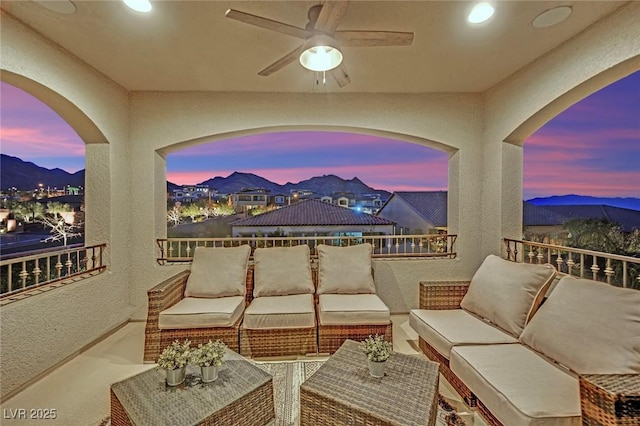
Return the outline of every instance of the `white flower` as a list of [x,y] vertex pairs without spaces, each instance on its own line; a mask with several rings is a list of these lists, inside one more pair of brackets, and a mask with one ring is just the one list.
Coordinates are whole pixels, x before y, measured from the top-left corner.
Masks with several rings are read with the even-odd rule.
[[186,340],[182,344],[176,339],[172,344],[163,350],[158,361],[158,368],[165,370],[172,370],[184,367],[189,363],[191,356],[190,340]]
[[222,365],[222,361],[227,347],[222,341],[218,340],[214,342],[210,341],[204,345],[200,344],[197,349],[192,352],[191,361],[192,363],[202,367],[214,366],[218,366]]
[[386,361],[393,353],[393,348],[391,343],[386,341],[384,335],[376,335],[375,336],[369,335],[361,344],[361,349],[367,356],[370,361],[379,362]]

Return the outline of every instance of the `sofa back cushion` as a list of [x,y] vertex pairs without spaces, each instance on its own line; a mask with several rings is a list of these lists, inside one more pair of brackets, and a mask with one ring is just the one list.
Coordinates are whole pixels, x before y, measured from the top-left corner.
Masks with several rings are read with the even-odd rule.
[[488,320],[512,335],[518,337],[527,323],[540,305],[548,288],[554,279],[556,271],[552,264],[538,265],[512,262],[490,254],[484,261],[473,277],[466,294],[461,303],[461,307],[466,310]]
[[562,278],[520,336],[521,342],[542,353],[580,374],[640,374],[640,291],[615,287],[607,284],[585,279],[579,279],[567,276]]
[[237,247],[226,248],[196,247],[194,254],[190,272],[185,289],[185,297],[195,297],[214,298],[232,296],[244,296],[246,292],[246,276],[251,249],[249,245],[242,245]]
[[319,262],[318,269],[318,294],[372,294],[376,292],[372,273],[371,257],[372,253],[372,245],[367,243],[346,247],[337,247],[321,244],[317,246]]
[[315,288],[311,277],[310,250],[308,245],[301,245],[291,247],[257,248],[254,253],[254,297],[315,293]]

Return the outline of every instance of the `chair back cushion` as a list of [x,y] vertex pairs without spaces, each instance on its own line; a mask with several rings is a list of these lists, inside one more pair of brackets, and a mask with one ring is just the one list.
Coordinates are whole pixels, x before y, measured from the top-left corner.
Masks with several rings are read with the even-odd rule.
[[185,297],[205,297],[212,298],[232,296],[244,296],[246,292],[246,276],[251,249],[249,245],[240,245],[242,246],[228,248],[196,247],[191,267],[191,271],[186,284]]
[[318,271],[318,294],[372,294],[376,292],[372,273],[371,257],[372,253],[372,245],[367,243],[346,247],[337,247],[321,244],[317,246],[319,262]]
[[520,336],[520,341],[580,374],[640,374],[640,290],[617,288],[608,284],[565,276],[560,281]]
[[314,293],[315,289],[312,279],[311,271],[309,246],[305,244],[291,247],[257,248],[254,253],[254,297],[305,294]]
[[520,335],[525,325],[531,318],[541,303],[548,288],[552,283],[556,273],[555,269],[551,264],[537,265],[512,262],[490,254],[484,261],[473,277],[468,290],[461,302],[461,307],[466,310],[488,320],[516,337]]

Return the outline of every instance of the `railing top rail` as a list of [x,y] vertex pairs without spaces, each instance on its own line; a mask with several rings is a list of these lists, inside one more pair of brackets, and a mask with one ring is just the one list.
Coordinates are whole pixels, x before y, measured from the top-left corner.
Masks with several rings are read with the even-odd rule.
[[25,261],[29,261],[57,255],[63,255],[69,253],[73,253],[87,249],[102,248],[106,248],[106,243],[89,246],[85,246],[84,244],[76,244],[66,247],[71,247],[60,250],[51,249],[46,251],[40,250],[35,254],[24,256],[19,253],[8,255],[5,259],[4,256],[0,262],[0,266]]
[[569,251],[575,253],[599,257],[604,257],[616,260],[636,263],[640,263],[640,258],[615,254],[595,251],[577,248],[550,244],[531,241],[506,238],[504,238],[505,241],[510,242],[519,243],[523,245],[532,246],[567,252]]
[[267,239],[271,241],[305,240],[340,239],[378,239],[409,238],[428,238],[426,237],[453,238],[457,236],[453,234],[409,234],[401,235],[396,235],[350,236],[316,236],[312,235],[304,236],[258,236],[228,237],[182,237],[160,238],[157,239],[158,242],[167,241],[183,241],[187,242],[206,241],[230,241]]

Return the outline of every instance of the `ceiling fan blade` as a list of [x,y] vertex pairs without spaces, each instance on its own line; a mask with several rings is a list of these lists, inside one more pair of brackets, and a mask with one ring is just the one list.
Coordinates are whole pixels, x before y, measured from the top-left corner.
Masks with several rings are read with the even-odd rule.
[[264,76],[268,76],[277,71],[283,68],[291,63],[296,61],[299,57],[302,49],[302,45],[297,47],[286,55],[279,59],[275,62],[270,65],[259,72],[258,75]]
[[343,47],[362,47],[385,46],[406,46],[411,45],[414,37],[414,32],[376,31],[337,31],[334,35],[335,40]]
[[351,80],[345,67],[344,60],[339,66],[329,71],[329,72],[336,81],[341,88],[345,86],[351,82]]
[[323,5],[317,20],[313,29],[324,32],[330,35],[334,33],[339,23],[344,15],[349,4],[349,1],[345,1],[327,0]]
[[239,11],[230,8],[225,14],[226,17],[255,26],[278,32],[302,39],[306,39],[312,35],[310,31],[283,23],[247,13]]

